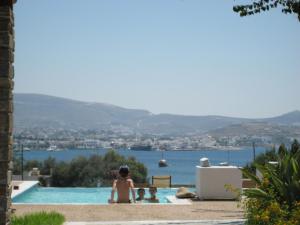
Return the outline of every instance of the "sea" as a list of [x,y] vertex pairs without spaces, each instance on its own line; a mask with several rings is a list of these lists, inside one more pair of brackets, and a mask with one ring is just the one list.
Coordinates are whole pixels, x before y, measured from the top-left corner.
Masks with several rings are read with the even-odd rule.
[[[217,165],[223,162],[227,162],[231,165],[239,166],[241,167],[253,161],[253,148],[245,148],[238,150],[197,150],[189,151],[185,150],[167,151],[136,151],[124,149],[114,150],[126,157],[133,156],[140,162],[141,162],[148,168],[148,176],[150,179],[152,175],[172,175],[172,184],[188,184],[192,185],[195,184],[195,167],[200,164],[200,159],[204,157],[208,158],[211,165]],[[79,150],[72,150],[49,151],[41,150],[24,151],[24,160],[44,160],[49,157],[53,157],[59,161],[69,161],[78,156],[83,156],[88,157],[92,155],[103,155],[109,150],[103,149],[89,149]],[[161,158],[167,159],[168,167],[158,167],[158,163]],[[256,155],[265,152],[266,148],[256,147]]]

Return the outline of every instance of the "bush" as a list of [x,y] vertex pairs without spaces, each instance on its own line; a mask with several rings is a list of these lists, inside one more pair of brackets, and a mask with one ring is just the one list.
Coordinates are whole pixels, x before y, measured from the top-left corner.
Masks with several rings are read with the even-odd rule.
[[[264,165],[268,162],[273,161],[277,161],[278,156],[281,155],[285,154],[288,151],[284,144],[281,144],[276,152],[275,146],[265,152],[258,155],[253,162],[249,163],[248,162],[244,168],[246,170],[247,170],[255,175],[256,169],[255,165],[259,164],[260,165]],[[294,141],[291,146],[291,152],[296,151],[299,149],[299,144],[297,140],[294,140]],[[243,178],[245,178],[244,174],[243,173]]]
[[243,174],[255,182],[257,186],[257,188],[245,190],[243,194],[247,197],[245,201],[245,209],[247,221],[246,224],[252,225],[283,224],[291,225],[300,224],[300,149],[295,140],[290,150],[288,150],[282,145],[280,146],[278,151],[275,156],[278,164],[272,165],[264,162],[260,164],[259,163],[253,164],[260,172],[264,176],[260,180],[256,175],[250,172],[246,169],[243,169]]
[[58,213],[54,212],[47,213],[45,212],[40,212],[38,213],[28,214],[28,215],[16,217],[17,216],[13,216],[12,219],[11,224],[14,225],[61,225],[63,224],[65,220],[64,216]]
[[249,225],[287,225],[293,225],[300,224],[300,203],[295,202],[290,209],[287,204],[280,204],[275,200],[270,200],[268,201],[260,199],[250,198],[252,199],[247,200],[245,204],[246,210],[246,220],[247,218],[246,224]]
[[[147,183],[147,168],[141,163],[137,161],[134,157],[130,157],[126,158],[120,155],[115,151],[111,150],[103,156],[93,155],[88,158],[81,156],[74,158],[70,163],[64,162],[58,162],[53,158],[47,158],[44,162],[40,162],[35,160],[26,162],[25,169],[29,170],[33,167],[38,167],[43,175],[49,175],[52,168],[52,186],[59,187],[97,187],[100,183],[102,187],[103,186],[111,186],[113,178],[113,171],[118,170],[121,165],[128,165],[130,169],[130,175],[135,183]],[[46,184],[41,179],[41,185]]]

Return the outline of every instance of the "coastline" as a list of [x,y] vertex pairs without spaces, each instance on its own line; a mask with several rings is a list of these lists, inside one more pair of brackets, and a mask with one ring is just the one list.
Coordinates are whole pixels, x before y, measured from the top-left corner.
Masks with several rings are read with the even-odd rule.
[[[29,152],[40,151],[51,152],[72,151],[105,151],[112,150],[121,151],[142,152],[165,152],[163,151],[172,152],[179,152],[200,151],[237,151],[249,148],[253,148],[250,146],[222,146],[214,147],[210,146],[206,146],[204,147],[193,149],[169,149],[161,150],[157,149],[147,150],[133,150],[126,148],[69,148],[61,149],[49,150],[41,148],[37,149],[27,149],[23,151],[25,152]],[[267,146],[255,146],[258,148],[267,148]],[[21,152],[21,150],[14,149],[15,152]]]

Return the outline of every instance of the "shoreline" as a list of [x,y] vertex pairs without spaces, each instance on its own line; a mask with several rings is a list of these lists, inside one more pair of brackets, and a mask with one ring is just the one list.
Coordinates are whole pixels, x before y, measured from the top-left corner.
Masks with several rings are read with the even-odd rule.
[[[239,151],[245,149],[249,149],[253,147],[249,146],[240,146],[234,147],[236,146],[231,147],[227,147],[225,146],[223,147],[218,147],[214,148],[210,147],[206,147],[198,149],[180,149],[176,150],[172,149],[162,150],[155,150],[157,149],[151,150],[132,150],[124,148],[111,149],[103,148],[85,148],[87,149],[82,148],[62,149],[53,150],[41,149],[36,149],[24,150],[24,152],[35,152],[39,151],[52,152],[73,151],[106,151],[111,150],[122,151],[141,152],[165,152],[163,151],[170,152],[184,152],[211,151]],[[268,148],[265,146],[255,146],[258,148]],[[16,150],[16,149],[13,151],[17,152],[21,152],[21,150]]]

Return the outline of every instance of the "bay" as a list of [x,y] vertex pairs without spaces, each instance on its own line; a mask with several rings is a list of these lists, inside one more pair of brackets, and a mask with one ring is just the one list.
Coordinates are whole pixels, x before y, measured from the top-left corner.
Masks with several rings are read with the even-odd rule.
[[[246,148],[239,150],[233,150],[229,151],[217,150],[180,151],[181,150],[171,151],[163,151],[164,157],[167,161],[169,167],[158,168],[158,162],[162,156],[162,152],[158,151],[145,151],[119,150],[115,150],[120,154],[127,157],[130,156],[134,156],[139,161],[145,164],[148,169],[149,179],[153,175],[172,175],[172,184],[195,184],[195,168],[199,163],[200,158],[205,157],[209,159],[211,165],[217,165],[220,163],[229,161],[230,165],[244,166],[253,160],[253,153],[252,148]],[[89,157],[94,154],[99,155],[103,155],[109,150],[102,149],[94,150],[88,150],[67,150],[55,151],[33,150],[24,152],[24,160],[39,160],[41,161],[49,157],[53,157],[59,161],[69,161],[76,157],[81,156]],[[256,148],[256,154],[265,152],[265,148]]]

